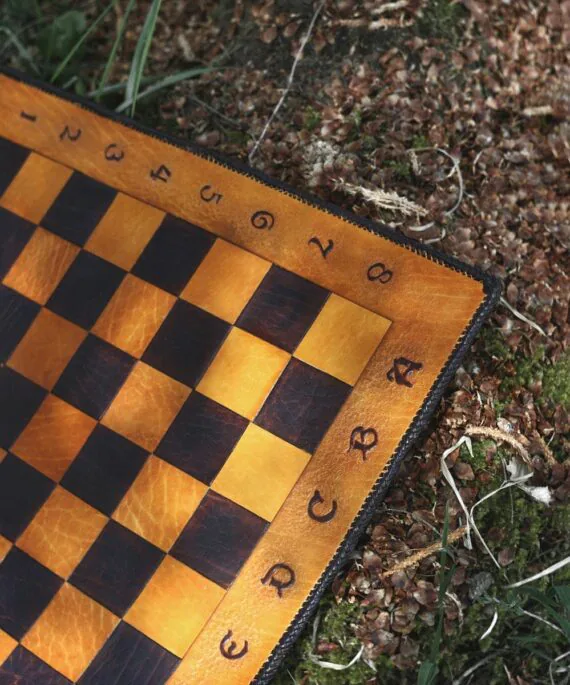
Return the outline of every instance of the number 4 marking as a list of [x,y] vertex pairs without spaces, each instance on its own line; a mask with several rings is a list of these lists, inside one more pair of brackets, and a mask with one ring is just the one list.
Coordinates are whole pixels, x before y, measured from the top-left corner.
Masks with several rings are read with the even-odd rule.
[[164,165],[160,165],[157,170],[150,170],[150,176],[155,180],[159,180],[165,183],[168,182],[172,174],[169,168]]

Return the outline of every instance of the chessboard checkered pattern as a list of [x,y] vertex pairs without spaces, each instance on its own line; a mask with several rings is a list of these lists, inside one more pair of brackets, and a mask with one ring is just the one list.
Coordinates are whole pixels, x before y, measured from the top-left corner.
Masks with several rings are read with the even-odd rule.
[[42,685],[163,685],[176,667],[263,536],[390,325],[384,318],[207,232],[0,137],[0,560],[0,681]]

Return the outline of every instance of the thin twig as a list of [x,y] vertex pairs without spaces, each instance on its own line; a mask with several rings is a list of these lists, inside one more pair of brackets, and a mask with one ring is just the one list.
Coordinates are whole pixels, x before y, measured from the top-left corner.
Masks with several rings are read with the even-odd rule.
[[517,582],[507,586],[507,588],[515,588],[524,585],[551,574],[562,568],[570,563],[570,557],[566,557],[566,558],[552,565],[540,572],[526,579]]
[[288,78],[286,87],[272,113],[265,125],[260,135],[249,154],[248,159],[251,165],[253,159],[266,135],[269,128],[284,102],[292,86],[297,67],[303,55],[304,49],[310,38],[317,19],[325,4],[326,0],[321,0],[312,18],[307,31],[302,40],[296,55]]
[[479,640],[481,641],[483,640],[490,635],[494,628],[498,620],[498,612],[499,611],[495,610],[491,623],[484,633],[480,636]]
[[508,309],[518,318],[526,323],[543,335],[543,336],[548,337],[544,330],[537,324],[528,318],[511,306],[505,298],[501,297],[499,302]]
[[386,3],[378,7],[371,9],[371,13],[376,16],[377,16],[393,11],[406,8],[409,4],[409,0],[397,0],[393,2]]
[[[570,656],[570,651],[568,651],[560,655],[550,662],[549,669],[549,676],[551,685],[556,685],[554,679],[552,669],[554,664]],[[557,669],[556,673],[561,673],[568,672],[569,668],[564,668],[560,669]],[[569,682],[566,679],[565,682]]]
[[518,452],[525,463],[531,466],[531,458],[529,453],[525,447],[514,436],[499,429],[495,428],[480,426],[468,426],[465,431],[465,435],[472,436],[486,437],[498,441],[506,442]]
[[497,657],[497,653],[493,653],[478,662],[468,669],[462,674],[452,682],[452,685],[460,685],[462,682],[479,668],[495,658]]
[[538,615],[528,611],[521,608],[520,611],[524,614],[547,625],[551,628],[563,634],[565,634],[564,630],[547,620]]
[[190,101],[191,100],[216,116],[221,120],[236,128],[240,130],[244,130],[244,124],[228,117],[221,112],[199,98],[193,94],[188,94],[187,97]]
[[428,213],[424,208],[393,191],[373,190],[365,187],[352,184],[340,179],[335,185],[336,188],[341,189],[347,194],[355,197],[359,196],[364,200],[373,204],[378,208],[400,213],[405,216],[423,216]]
[[[456,201],[452,208],[444,212],[444,216],[448,217],[454,214],[462,202],[464,194],[464,183],[458,160],[445,150],[443,148],[435,147],[427,147],[423,148],[414,148],[415,153],[419,152],[436,151],[444,155],[450,159],[453,164],[452,170],[448,176],[448,178],[453,174],[457,175],[459,187]],[[424,232],[435,225],[435,220],[423,225],[412,227],[407,227],[407,230],[414,232]]]
[[[421,550],[400,562],[386,571],[382,572],[381,577],[385,577],[406,569],[418,563],[424,559],[442,550],[442,544],[440,540],[426,548]],[[466,526],[463,526],[449,533],[447,540],[448,544],[454,542],[461,538],[466,532]]]

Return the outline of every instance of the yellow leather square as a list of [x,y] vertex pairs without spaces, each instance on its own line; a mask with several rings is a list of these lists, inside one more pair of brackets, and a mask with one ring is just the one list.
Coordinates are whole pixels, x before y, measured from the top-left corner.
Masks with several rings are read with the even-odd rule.
[[22,641],[26,648],[48,664],[74,682],[80,677],[116,626],[119,620],[115,615],[73,587],[65,583]]
[[173,558],[167,556],[127,614],[124,620],[179,657],[183,656],[207,621],[225,593],[222,588]]
[[149,451],[154,450],[191,392],[189,388],[143,362],[138,362],[103,417],[101,423]]
[[78,252],[79,248],[40,227],[38,227],[5,277],[3,282],[8,286],[40,304],[45,304],[65,274]]
[[71,169],[32,152],[28,157],[16,176],[0,200],[0,205],[10,211],[33,223],[39,223],[67,182],[72,173]]
[[383,317],[335,294],[331,294],[317,318],[299,345],[293,356],[349,384],[354,385],[387,331],[391,322]]
[[207,486],[152,454],[114,513],[112,517],[126,527],[165,551],[169,550],[196,509],[207,490]]
[[254,418],[269,393],[291,357],[288,353],[240,329],[233,328],[227,337],[197,388],[199,392],[250,420]]
[[48,395],[24,430],[13,445],[11,451],[53,480],[59,481],[84,444],[96,425],[96,421],[56,396]]
[[234,323],[271,266],[270,262],[221,239],[217,239],[182,293],[182,298],[230,323]]
[[8,365],[39,385],[49,390],[53,388],[64,369],[87,335],[85,330],[46,309],[42,309],[37,316],[9,359]]
[[2,630],[0,628],[0,664],[3,664],[18,644],[16,640]]
[[61,487],[57,487],[52,493],[18,540],[17,546],[65,580],[71,574],[95,540],[107,522],[108,518]]
[[176,298],[151,284],[128,273],[92,329],[94,333],[105,340],[135,357],[141,356],[174,304]]
[[87,241],[85,249],[127,270],[131,269],[165,217],[166,213],[119,192],[111,205]]
[[12,546],[12,543],[4,537],[5,536],[0,535],[0,563],[2,562],[8,553]]
[[309,454],[254,424],[250,424],[239,441],[220,472],[212,484],[212,489],[260,516],[268,521],[272,521],[308,462],[310,458]]

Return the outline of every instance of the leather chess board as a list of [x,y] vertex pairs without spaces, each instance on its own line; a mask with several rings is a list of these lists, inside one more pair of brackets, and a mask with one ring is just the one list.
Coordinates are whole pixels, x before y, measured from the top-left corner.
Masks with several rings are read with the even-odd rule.
[[0,559],[0,682],[39,685],[176,685],[267,682],[382,496],[401,459],[421,429],[497,297],[498,284],[477,271],[209,153],[168,138],[6,72],[0,78]]

